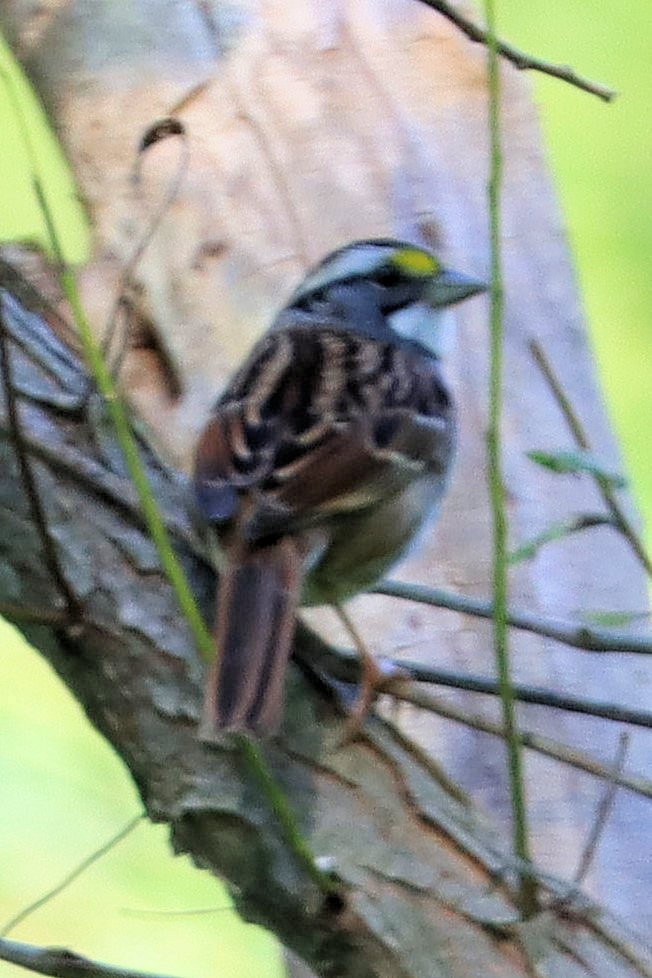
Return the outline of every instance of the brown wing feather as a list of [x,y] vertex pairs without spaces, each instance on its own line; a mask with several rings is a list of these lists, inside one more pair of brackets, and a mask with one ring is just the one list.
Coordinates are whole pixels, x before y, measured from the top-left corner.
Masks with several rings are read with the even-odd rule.
[[[453,434],[452,410],[434,360],[417,350],[353,335],[328,322],[273,331],[260,342],[222,397],[198,444],[194,482],[201,511],[208,521],[229,524],[225,535],[229,561],[219,589],[216,634],[219,656],[209,672],[203,729],[209,736],[218,728],[272,732],[280,716],[283,680],[293,633],[296,608],[301,596],[304,550],[328,547],[335,516],[365,511],[427,473],[440,474],[448,464]],[[305,530],[321,523],[325,528],[317,545]]]
[[208,519],[223,520],[244,515],[243,534],[250,542],[283,532],[291,532],[337,513],[363,508],[396,491],[429,468],[439,469],[449,461],[453,426],[452,409],[435,361],[421,352],[348,334],[326,323],[320,327],[295,327],[268,334],[254,351],[219,402],[198,446],[195,480],[200,506]]

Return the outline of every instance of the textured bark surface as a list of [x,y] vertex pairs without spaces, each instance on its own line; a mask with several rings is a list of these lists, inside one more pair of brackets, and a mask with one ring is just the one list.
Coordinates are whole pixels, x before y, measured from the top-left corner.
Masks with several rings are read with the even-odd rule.
[[[4,321],[13,339],[10,355],[21,406],[21,421],[63,573],[80,606],[82,623],[73,627],[23,626],[26,635],[45,655],[125,762],[137,784],[150,817],[170,823],[174,846],[229,881],[239,910],[249,919],[265,924],[324,976],[382,978],[495,974],[509,978],[530,974],[533,960],[547,973],[572,978],[644,975],[631,958],[641,952],[618,945],[617,929],[603,913],[579,902],[521,925],[510,896],[513,875],[495,834],[447,782],[381,720],[371,720],[361,743],[341,749],[342,720],[324,695],[295,670],[291,671],[289,705],[279,737],[265,748],[266,759],[288,797],[314,853],[330,860],[341,883],[342,904],[327,900],[308,879],[279,835],[278,826],[232,744],[207,747],[196,736],[202,669],[141,520],[132,488],[116,460],[120,457],[98,403],[84,400],[84,377],[65,348],[54,343],[46,325],[3,292]],[[0,426],[0,591],[3,600],[51,611],[61,607],[61,598],[46,571],[42,543],[26,500],[7,423],[5,402]],[[213,576],[197,552],[187,512],[185,480],[161,467],[143,445],[143,454],[186,570],[209,616]],[[552,894],[564,892],[552,882]]]
[[[349,238],[388,233],[426,238],[462,269],[479,275],[487,270],[485,186],[487,172],[484,55],[432,12],[406,0],[229,4],[165,0],[41,2],[5,0],[0,17],[59,129],[96,227],[96,254],[84,277],[85,299],[99,330],[112,303],[120,268],[175,170],[179,150],[167,143],[150,151],[140,187],[129,180],[137,140],[154,119],[175,111],[190,132],[190,167],[183,189],[133,278],[131,293],[140,321],[141,345],[130,352],[122,379],[170,460],[186,466],[209,403],[225,378],[310,262]],[[532,334],[543,342],[603,457],[619,464],[596,387],[557,209],[542,156],[527,84],[505,68],[504,128],[506,169],[504,221],[507,314],[505,451],[512,543],[518,544],[568,514],[600,508],[592,483],[543,473],[525,458],[526,449],[570,446],[563,419],[527,353]],[[181,798],[176,838],[217,849],[216,827],[241,842],[249,830],[226,811],[245,795],[250,815],[255,794],[234,777],[227,761],[201,752],[192,738],[197,668],[182,650],[181,625],[170,621],[171,639],[147,603],[174,617],[148,544],[137,544],[152,593],[126,585],[118,555],[132,546],[132,534],[111,546],[72,522],[69,549],[80,566],[99,550],[118,562],[103,582],[89,580],[89,596],[115,613],[111,581],[120,591],[134,641],[171,642],[120,669],[107,666],[114,693],[130,701],[132,742],[171,722],[180,741],[163,739],[159,748],[124,748],[115,708],[88,707],[166,817]],[[389,902],[366,905],[378,931],[419,947],[417,906],[448,869],[436,863],[448,850],[418,842],[433,786],[419,774],[405,815],[405,779],[389,766],[371,763],[378,744],[344,755],[331,752],[332,718],[312,727],[312,709],[293,693],[284,737],[295,737],[296,768],[279,758],[321,853],[349,845],[322,811],[322,797],[364,782],[355,823],[368,837],[363,862]],[[461,449],[454,486],[436,529],[401,570],[401,576],[483,595],[488,591],[490,535],[484,471],[487,341],[485,307],[480,299],[462,309],[450,369],[462,415]],[[598,610],[643,610],[647,600],[641,575],[625,544],[606,529],[550,546],[512,575],[512,604],[567,618]],[[483,673],[492,669],[488,626],[471,619],[367,596],[352,604],[367,635],[384,652],[406,645],[410,655]],[[602,789],[595,781],[529,756],[526,774],[536,856],[546,869],[569,876],[588,834]],[[649,697],[652,670],[641,658],[586,655],[518,633],[512,646],[517,678],[572,692],[644,706]],[[641,857],[641,842],[650,832],[650,810],[641,799],[621,795],[594,863],[588,888],[638,927],[651,928],[652,861]],[[426,717],[408,716],[406,724],[480,803],[507,818],[504,753],[482,735]],[[533,708],[521,711],[526,724],[612,759],[619,735],[615,725]],[[253,895],[255,853],[243,897],[246,911],[287,935],[286,909],[267,862],[257,904]],[[470,945],[454,910],[422,911],[449,948]],[[213,827],[187,816],[187,808],[215,805],[209,778],[225,772]],[[415,841],[416,862],[381,855],[384,833]],[[392,910],[395,882],[406,874],[414,887],[407,920]],[[650,773],[652,758],[641,731],[629,745],[632,767]],[[292,879],[271,833],[266,850],[275,868]],[[490,949],[473,935],[470,946],[487,974]],[[99,695],[64,668],[83,699]],[[365,828],[378,808],[385,812],[382,829]],[[519,965],[507,955],[496,964],[506,974]],[[180,765],[173,789],[167,779],[167,763]],[[458,885],[475,872],[462,860]],[[152,694],[150,715],[139,684]],[[344,805],[342,825],[355,813]],[[184,508],[181,487],[174,505]]]

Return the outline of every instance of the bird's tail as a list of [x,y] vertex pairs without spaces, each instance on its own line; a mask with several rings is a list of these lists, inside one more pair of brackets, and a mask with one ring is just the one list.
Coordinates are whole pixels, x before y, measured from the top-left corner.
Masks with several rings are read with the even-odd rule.
[[263,737],[272,734],[279,724],[282,712],[284,680],[295,626],[295,618],[302,585],[301,562],[296,542],[288,537],[263,547],[247,548],[233,554],[227,569],[220,578],[215,631],[217,655],[208,672],[201,735],[208,740],[220,730],[247,731]]

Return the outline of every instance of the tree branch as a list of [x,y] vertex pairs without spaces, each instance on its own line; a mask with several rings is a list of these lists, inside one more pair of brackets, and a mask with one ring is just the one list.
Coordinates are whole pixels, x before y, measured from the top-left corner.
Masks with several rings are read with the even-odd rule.
[[0,959],[33,972],[57,978],[169,978],[169,976],[111,966],[83,957],[65,948],[53,947],[42,947],[6,939],[0,939]]
[[[167,580],[173,588],[182,614],[191,631],[200,655],[207,661],[220,654],[175,553],[168,528],[162,515],[139,454],[138,441],[121,394],[105,361],[101,345],[96,340],[82,303],[74,270],[67,264],[48,199],[40,178],[37,159],[32,146],[31,134],[11,78],[6,72],[1,72],[24,144],[33,188],[48,234],[50,248],[59,268],[59,284],[70,308],[93,384],[102,399],[101,408],[110,419],[122,460],[138,497],[149,535],[154,545]],[[244,761],[277,818],[289,847],[314,884],[326,895],[335,891],[335,882],[318,867],[302,835],[282,790],[273,777],[258,746],[245,736],[234,736]],[[59,587],[63,589],[71,615],[79,616],[79,605],[74,603],[77,599],[62,573],[50,536],[50,529],[31,475],[30,464],[24,447],[15,402],[4,328],[1,334],[5,347],[2,361],[11,434],[16,446],[33,516],[46,545],[47,562]],[[142,149],[173,131],[178,135],[184,128],[174,119],[161,122],[144,137]],[[92,389],[88,385],[82,404],[87,405]],[[167,208],[167,200],[159,213],[161,217]],[[179,181],[184,159],[176,177]]]
[[62,609],[42,608],[31,607],[9,601],[0,603],[0,616],[14,622],[41,624],[60,627],[73,625],[73,621],[68,612]]
[[[570,66],[551,63],[530,55],[498,39],[497,51],[518,70],[533,70],[559,79],[571,85],[596,96],[606,102],[610,102],[616,98],[617,94],[613,89],[580,76]],[[439,13],[452,23],[470,40],[487,46],[488,40],[487,32],[465,16],[455,7],[444,0],[421,0],[419,1]]]
[[[624,632],[584,625],[576,625],[521,611],[512,610],[508,613],[507,622],[513,627],[544,636],[585,651],[598,652],[618,652],[647,655],[652,654],[652,636],[630,635]],[[442,589],[390,580],[385,580],[373,589],[372,593],[389,596],[456,611],[475,617],[491,619],[493,614],[493,604],[489,601],[459,594]]]
[[[581,699],[551,690],[526,684],[513,683],[514,698],[521,702],[553,708],[645,728],[652,729],[652,713],[641,709],[634,709],[611,702],[588,699]],[[495,696],[499,694],[499,683],[494,678],[430,666],[404,659],[390,659],[389,664],[399,672],[403,672],[411,682],[438,685],[461,690]],[[316,664],[335,679],[348,683],[356,683],[359,678],[359,661],[351,652],[321,644],[315,635],[305,636],[309,644],[305,658],[308,670]],[[401,687],[394,683],[391,692]]]
[[[531,339],[530,350],[563,414],[578,447],[587,451],[591,450],[590,440],[578,415],[564,390],[563,386],[541,344],[537,339]],[[606,479],[595,474],[594,479],[616,526],[627,540],[636,556],[648,575],[652,577],[652,560],[648,554],[640,536],[627,516],[617,497],[613,487]]]
[[596,812],[596,816],[584,848],[582,852],[574,878],[576,884],[581,885],[585,879],[587,875],[612,810],[615,799],[618,792],[619,782],[626,759],[629,743],[629,735],[624,731],[620,736],[618,749],[611,775],[608,779],[608,784]]
[[[515,683],[513,687],[515,699],[521,702],[538,705],[629,724],[646,728],[652,728],[652,713],[643,710],[630,708],[609,702],[587,699],[581,699],[538,687]],[[498,681],[482,676],[458,673],[446,670],[423,666],[418,663],[397,660],[396,664],[410,673],[411,678],[418,682],[436,684],[467,691],[495,695],[499,693]]]
[[[615,767],[604,765],[589,753],[569,746],[531,731],[520,730],[519,735],[522,746],[600,779],[624,788],[643,797],[652,799],[652,781],[640,775],[625,773],[617,763]],[[505,733],[501,725],[469,713],[447,702],[427,691],[417,688],[412,688],[406,683],[406,687],[393,691],[391,695],[399,701],[408,703],[481,732],[504,739]]]
[[130,820],[123,828],[104,844],[91,853],[88,857],[84,859],[55,886],[29,905],[25,907],[5,924],[0,931],[0,938],[4,938],[22,922],[61,893],[89,868],[106,854],[131,833],[136,826],[143,820],[145,814],[141,813]]

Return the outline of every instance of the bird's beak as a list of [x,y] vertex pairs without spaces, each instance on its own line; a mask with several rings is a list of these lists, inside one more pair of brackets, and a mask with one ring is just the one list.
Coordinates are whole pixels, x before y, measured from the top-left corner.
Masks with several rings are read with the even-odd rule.
[[467,298],[478,294],[487,290],[488,285],[482,281],[474,279],[464,274],[445,268],[432,278],[428,286],[424,299],[433,308],[449,306],[456,304]]

